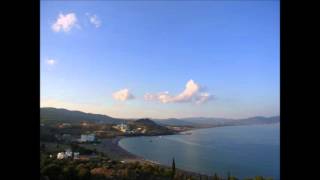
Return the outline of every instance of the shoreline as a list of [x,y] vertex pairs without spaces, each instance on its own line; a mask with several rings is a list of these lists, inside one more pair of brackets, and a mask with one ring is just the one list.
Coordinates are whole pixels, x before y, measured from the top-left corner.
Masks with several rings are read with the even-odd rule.
[[[175,134],[170,134],[173,135],[190,135],[184,133],[191,132],[192,135],[194,131],[206,129],[220,128],[225,127],[230,127],[225,125],[226,126],[218,126],[202,128],[195,128],[191,130],[183,131],[179,132]],[[139,158],[140,162],[142,162],[153,165],[157,165],[161,167],[170,168],[171,168],[171,166],[152,161],[152,160],[145,159],[136,155],[133,155],[137,158]],[[184,169],[176,168],[176,170],[182,172],[186,174],[193,175],[201,175],[212,176],[212,174],[207,174],[203,172],[198,172],[190,170]],[[119,141],[123,138],[129,138],[127,137],[119,137],[121,138],[117,138],[116,145],[117,146],[123,150],[131,154],[131,153],[126,150],[119,145]],[[271,123],[259,124],[253,124],[256,125],[272,125],[279,124],[279,122],[275,123]],[[233,125],[231,126],[245,126],[247,125]],[[152,137],[159,136],[165,136],[163,135],[156,135]],[[250,123],[249,127],[251,125]],[[275,179],[277,179],[276,177]],[[134,163],[134,160],[133,161]]]
[[[91,148],[95,148],[99,151],[104,153],[112,159],[124,161],[137,161],[150,163],[160,165],[161,163],[146,159],[142,157],[129,152],[123,148],[119,145],[120,140],[124,138],[137,137],[143,137],[141,136],[117,136],[113,138],[107,138],[101,139],[101,143],[100,144],[96,144],[95,146],[87,144],[83,146],[91,146]],[[191,135],[193,131],[198,130],[206,129],[217,128],[232,126],[244,126],[244,124],[240,124],[236,125],[223,125],[204,127],[200,127],[187,130],[174,133],[175,134],[166,134],[150,135],[146,135],[149,136],[155,137],[158,136],[181,135]],[[265,125],[263,124],[258,124],[261,125]],[[273,124],[275,123],[271,123],[269,124]]]
[[[147,159],[129,152],[123,148],[119,145],[120,140],[124,138],[129,138],[131,137],[121,136],[117,136],[117,137],[105,139],[102,139],[101,144],[98,144],[95,146],[100,148],[96,150],[100,151],[104,153],[109,157],[112,159],[118,160],[123,162],[124,163],[132,163],[137,162],[145,164],[154,165],[161,166],[159,167],[171,168],[170,166],[162,164],[158,162]],[[188,134],[184,134],[184,133],[196,130],[207,129],[223,127],[228,127],[226,126],[215,126],[213,127],[199,128],[195,128],[191,130],[183,131],[173,134],[167,134],[170,135],[190,135]],[[177,168],[175,168],[179,171],[187,174],[194,175],[211,175],[209,174],[202,173],[198,172],[195,172],[188,170]],[[153,137],[158,136],[167,136],[165,135],[153,135]],[[241,125],[233,125],[236,126],[243,126]],[[136,137],[138,136],[134,136],[132,137]]]
[[[152,160],[146,159],[137,155],[135,155],[122,148],[119,144],[119,141],[123,138],[129,138],[127,137],[115,137],[117,138],[113,138],[112,140],[114,144],[114,146],[116,146],[120,149],[125,152],[129,155],[135,157],[133,158],[127,158],[121,159],[125,162],[123,163],[132,163],[137,162],[145,164],[154,165],[159,166],[165,168],[171,168],[171,166],[165,165],[158,162]],[[205,174],[197,172],[195,172],[188,170],[177,168],[176,167],[177,172],[181,172],[185,174],[192,175],[192,176],[203,175],[210,176],[209,174]]]
[[163,165],[159,163],[158,162],[143,158],[144,157],[139,156],[129,152],[125,149],[120,146],[119,143],[121,139],[125,138],[129,138],[130,137],[125,137],[119,136],[112,139],[112,143],[116,148],[121,149],[121,151],[126,155],[120,159],[126,163],[136,162],[152,164],[153,165]]

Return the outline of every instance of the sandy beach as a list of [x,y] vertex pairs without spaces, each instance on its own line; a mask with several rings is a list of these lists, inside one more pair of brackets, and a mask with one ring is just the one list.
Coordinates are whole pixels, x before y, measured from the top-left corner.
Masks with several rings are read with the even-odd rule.
[[95,145],[93,144],[84,144],[81,146],[91,149],[95,149],[99,152],[101,152],[103,153],[112,159],[127,162],[136,162],[138,161],[142,163],[157,164],[159,164],[158,163],[147,160],[142,157],[137,156],[127,151],[119,146],[119,141],[124,137],[119,136],[115,138],[101,139],[101,143]]
[[[89,148],[95,148],[97,151],[102,152],[106,155],[112,159],[122,161],[124,161],[124,163],[131,163],[138,162],[146,164],[155,165],[157,165],[163,167],[170,168],[170,167],[151,160],[145,159],[142,157],[140,157],[129,152],[119,146],[119,142],[123,137],[119,136],[115,138],[106,139],[102,139],[100,144],[94,145],[88,144],[83,146],[87,146]],[[183,172],[190,175],[198,175],[199,173],[184,170],[177,168],[177,171]]]

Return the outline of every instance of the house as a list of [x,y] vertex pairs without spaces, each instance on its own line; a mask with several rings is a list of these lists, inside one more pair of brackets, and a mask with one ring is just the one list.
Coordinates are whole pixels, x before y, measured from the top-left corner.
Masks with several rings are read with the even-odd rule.
[[60,128],[64,128],[71,127],[71,124],[69,123],[63,123],[58,126]]
[[79,159],[79,157],[80,153],[78,152],[74,152],[73,155],[74,155],[74,159]]
[[124,132],[124,133],[128,131],[129,129],[127,124],[122,123],[117,125],[114,127],[122,132]]
[[65,158],[71,158],[72,157],[72,153],[71,149],[67,149],[64,154],[65,154]]
[[81,126],[88,126],[88,123],[86,122],[81,122]]
[[65,157],[65,156],[64,152],[59,152],[57,155],[57,159],[64,159]]
[[79,141],[82,142],[90,142],[95,141],[95,134],[90,134],[86,135],[81,135],[81,137]]

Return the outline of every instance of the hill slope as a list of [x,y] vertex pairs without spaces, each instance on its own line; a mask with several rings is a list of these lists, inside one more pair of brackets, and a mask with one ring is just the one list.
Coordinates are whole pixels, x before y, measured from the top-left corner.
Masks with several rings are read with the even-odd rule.
[[173,131],[164,126],[160,125],[153,121],[149,119],[139,119],[135,121],[134,122],[135,126],[136,125],[145,127],[150,134],[172,134],[173,132]]
[[46,122],[55,121],[62,122],[75,123],[79,123],[82,121],[89,121],[97,123],[117,124],[122,122],[124,120],[110,117],[105,115],[96,114],[80,112],[81,111],[72,111],[65,109],[60,109],[48,107],[49,108],[41,108],[40,111],[40,116],[41,122]]

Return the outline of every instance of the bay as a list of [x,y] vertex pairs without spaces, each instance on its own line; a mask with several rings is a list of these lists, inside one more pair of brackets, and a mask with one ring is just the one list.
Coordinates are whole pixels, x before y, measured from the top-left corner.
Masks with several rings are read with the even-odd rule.
[[201,129],[190,131],[192,135],[176,135],[145,137],[132,137],[123,139],[118,143],[121,147],[134,154],[153,161],[166,165],[171,166],[172,158],[175,158],[176,167],[182,169],[205,174],[211,175],[216,172],[219,175],[226,176],[228,172],[239,178],[252,177],[259,175],[276,179],[280,179],[280,126],[278,122],[277,124],[241,126],[231,126]]

